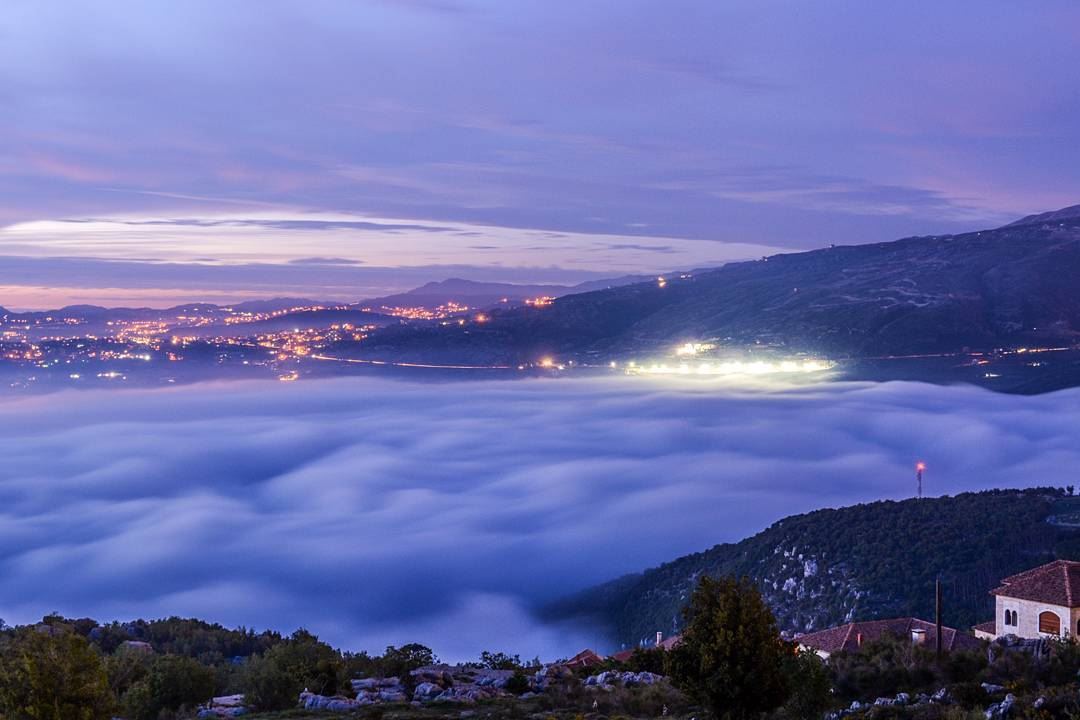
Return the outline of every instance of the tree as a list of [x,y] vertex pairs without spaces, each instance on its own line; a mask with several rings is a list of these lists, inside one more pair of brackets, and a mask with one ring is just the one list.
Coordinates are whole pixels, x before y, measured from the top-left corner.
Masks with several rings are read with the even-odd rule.
[[398,648],[389,645],[381,659],[381,668],[383,677],[405,677],[413,670],[422,667],[437,664],[439,659],[430,648],[418,643],[410,643]]
[[60,627],[39,626],[20,628],[13,636],[0,640],[0,717],[15,720],[26,718],[37,720],[108,720],[112,715],[114,700],[102,660],[84,638]]
[[247,664],[244,680],[244,692],[247,701],[263,710],[279,710],[294,707],[300,693],[305,689],[321,695],[335,695],[345,680],[345,663],[340,653],[305,630],[298,630],[290,639],[271,648],[261,656],[254,657]]
[[175,655],[167,655],[154,658],[144,678],[134,683],[122,698],[125,715],[135,720],[156,720],[163,710],[174,711],[192,707],[209,700],[213,695],[215,684],[215,672],[193,659]]
[[491,652],[486,650],[481,652],[479,660],[479,664],[485,668],[497,670],[515,670],[521,668],[522,664],[519,655],[512,655],[502,652]]
[[749,579],[720,578],[716,580],[703,575],[684,612],[685,627],[681,641],[670,654],[670,674],[675,685],[702,704],[719,720],[744,720],[757,717],[782,705],[789,695],[782,669],[785,659],[794,650],[780,638],[775,619],[756,588]]
[[635,672],[645,671],[661,675],[667,674],[667,651],[658,647],[649,648],[645,647],[636,647],[626,663],[628,669]]
[[787,656],[784,662],[784,670],[790,694],[782,709],[781,717],[796,720],[821,717],[832,702],[832,685],[830,673],[823,660],[814,651],[804,650]]

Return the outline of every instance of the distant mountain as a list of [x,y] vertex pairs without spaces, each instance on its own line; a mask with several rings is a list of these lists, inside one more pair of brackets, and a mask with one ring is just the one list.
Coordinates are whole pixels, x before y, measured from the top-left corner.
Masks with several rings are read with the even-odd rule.
[[785,632],[792,634],[856,620],[905,616],[933,617],[934,579],[942,578],[945,620],[952,626],[966,627],[992,617],[992,604],[988,592],[1001,578],[1058,557],[1080,558],[1080,529],[1049,520],[1076,516],[1080,500],[1051,489],[1023,491],[992,491],[948,497],[879,502],[788,517],[753,537],[683,557],[645,572],[620,578],[553,604],[543,612],[549,619],[585,619],[609,628],[614,642],[630,645],[655,637],[655,631],[678,632],[681,609],[701,574],[749,576],[757,582]]
[[327,306],[335,304],[327,302],[321,302],[305,298],[295,298],[282,297],[273,299],[245,301],[228,306],[237,311],[256,313],[276,312],[298,307]]
[[403,293],[366,300],[357,304],[377,310],[382,307],[418,307],[433,308],[455,302],[477,308],[485,309],[502,304],[519,305],[526,299],[542,297],[559,297],[570,294],[610,288],[643,281],[643,276],[624,276],[616,278],[585,282],[574,286],[543,284],[537,285],[474,281],[458,278],[451,278],[443,281],[431,282]]
[[374,353],[401,358],[520,363],[550,353],[565,357],[615,356],[669,349],[679,343],[697,339],[735,347],[769,346],[841,357],[866,357],[952,351],[1022,344],[1072,344],[1080,337],[1080,206],[1031,217],[1001,228],[955,235],[930,236],[772,256],[755,261],[729,264],[714,270],[561,297],[546,309],[521,308],[498,313],[484,327],[396,328],[382,333],[368,346]]

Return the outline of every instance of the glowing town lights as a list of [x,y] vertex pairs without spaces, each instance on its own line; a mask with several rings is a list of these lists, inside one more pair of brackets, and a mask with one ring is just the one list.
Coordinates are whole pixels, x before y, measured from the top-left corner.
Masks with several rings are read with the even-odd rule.
[[701,362],[694,365],[684,362],[674,366],[663,363],[654,363],[644,366],[639,366],[633,361],[626,364],[626,374],[668,375],[672,374],[685,375],[720,376],[790,374],[807,374],[825,371],[833,367],[833,363],[827,361],[807,360],[800,362],[792,360],[783,361],[755,361],[751,362],[737,361]]
[[549,357],[544,357],[539,362],[540,367],[546,368],[550,368],[554,367],[554,360]]
[[486,323],[488,320],[488,316],[484,314],[479,314],[475,316],[475,321],[478,323]]
[[693,356],[715,349],[716,345],[712,343],[700,343],[688,342],[675,348],[675,356]]
[[662,276],[658,276],[657,281],[658,287],[663,288],[667,285],[667,280]]
[[278,376],[278,380],[282,382],[291,382],[296,381],[299,377],[298,372],[294,371],[290,371],[290,372],[282,374]]

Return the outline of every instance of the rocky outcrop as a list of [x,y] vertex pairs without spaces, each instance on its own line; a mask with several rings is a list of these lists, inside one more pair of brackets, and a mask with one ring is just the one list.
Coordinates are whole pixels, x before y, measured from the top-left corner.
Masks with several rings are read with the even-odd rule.
[[202,720],[212,720],[220,718],[231,718],[244,716],[250,713],[245,704],[244,694],[214,697],[207,705],[199,706],[196,717]]
[[663,676],[648,672],[637,673],[633,672],[605,671],[586,678],[583,684],[587,687],[611,691],[618,687],[632,687],[656,684],[664,680]]

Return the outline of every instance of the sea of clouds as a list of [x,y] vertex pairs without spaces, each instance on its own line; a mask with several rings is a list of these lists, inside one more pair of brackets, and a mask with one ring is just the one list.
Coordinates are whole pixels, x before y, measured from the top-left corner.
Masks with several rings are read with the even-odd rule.
[[550,657],[602,643],[597,629],[546,626],[532,619],[529,607],[599,581],[754,533],[783,516],[822,507],[913,495],[915,460],[928,462],[927,493],[1074,483],[1080,462],[1080,390],[1035,397],[1004,396],[973,388],[900,383],[740,388],[710,380],[684,381],[626,378],[427,383],[358,378],[281,384],[243,383],[148,391],[76,392],[0,402],[0,616],[10,623],[31,621],[51,611],[106,620],[176,614],[287,631],[302,625],[346,649],[379,649],[389,643],[425,642],[446,658],[463,659],[487,648]]

